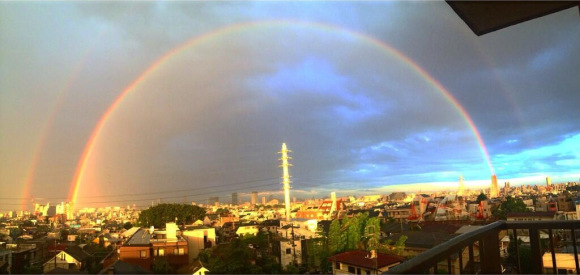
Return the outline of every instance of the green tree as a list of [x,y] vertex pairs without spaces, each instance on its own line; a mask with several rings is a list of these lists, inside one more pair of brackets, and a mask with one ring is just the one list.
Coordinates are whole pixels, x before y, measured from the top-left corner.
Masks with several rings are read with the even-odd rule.
[[375,250],[379,248],[380,242],[380,220],[376,217],[372,217],[374,218],[369,218],[366,222],[365,228],[366,246],[368,250]]
[[213,248],[212,250],[207,250],[200,254],[199,258],[212,273],[219,274],[246,274],[267,273],[274,274],[282,272],[282,266],[276,260],[276,258],[270,255],[270,240],[269,233],[264,232],[260,232],[255,236],[247,236],[241,239],[235,239],[229,243],[223,244]]
[[161,204],[142,211],[139,217],[139,225],[146,226],[164,227],[167,222],[176,222],[179,224],[188,224],[192,223],[196,220],[204,218],[206,213],[204,208],[198,206],[182,204]]
[[483,192],[481,193],[477,196],[476,202],[479,203],[481,201],[487,201],[488,199],[488,198]]
[[343,251],[344,247],[343,239],[341,235],[342,235],[341,227],[339,219],[336,219],[331,222],[329,229],[328,238],[328,248],[331,255],[338,253]]
[[514,198],[511,196],[507,196],[505,201],[501,203],[501,205],[497,208],[492,211],[492,214],[498,218],[504,220],[506,220],[506,216],[508,213],[517,212],[527,212],[529,211],[521,198]]
[[300,273],[300,269],[296,266],[293,264],[289,264],[285,267],[284,272],[286,274],[298,274]]
[[131,229],[133,226],[131,223],[132,222],[127,222],[123,224],[123,228],[127,230]]
[[512,264],[517,267],[516,248],[516,242],[517,243],[520,260],[520,264],[521,268],[518,273],[523,274],[528,274],[532,273],[530,262],[531,262],[531,248],[528,246],[522,246],[522,240],[518,238],[517,242],[515,241],[512,235],[510,235],[510,242],[508,246],[508,255],[507,262]]
[[391,240],[386,240],[385,243],[381,243],[378,250],[383,253],[392,254],[403,255],[404,253],[405,247],[405,243],[408,237],[404,235],[401,235],[397,241],[395,242]]
[[156,257],[153,263],[153,272],[156,274],[169,274],[173,273],[173,270],[169,263],[167,259],[167,257]]

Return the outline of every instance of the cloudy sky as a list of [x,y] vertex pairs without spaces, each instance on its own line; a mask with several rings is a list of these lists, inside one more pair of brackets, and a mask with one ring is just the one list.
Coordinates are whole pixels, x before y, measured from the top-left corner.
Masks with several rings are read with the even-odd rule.
[[[416,183],[434,183],[453,190],[460,175],[473,184],[487,184],[491,173],[477,139],[462,113],[428,77],[435,79],[458,101],[479,131],[499,180],[535,183],[550,175],[554,181],[578,180],[580,173],[580,76],[580,35],[577,7],[479,37],[475,36],[445,2],[66,2],[0,2],[0,210],[16,208],[23,203],[67,200],[79,166],[84,166],[79,189],[79,204],[150,204],[150,200],[202,202],[212,195],[227,201],[231,192],[238,192],[244,200],[249,191],[280,191],[279,149],[284,141],[292,151],[293,193],[300,198],[326,196],[330,190],[345,194],[422,188]],[[94,142],[90,156],[83,162],[82,155],[97,124],[116,99],[139,79],[105,120]]]

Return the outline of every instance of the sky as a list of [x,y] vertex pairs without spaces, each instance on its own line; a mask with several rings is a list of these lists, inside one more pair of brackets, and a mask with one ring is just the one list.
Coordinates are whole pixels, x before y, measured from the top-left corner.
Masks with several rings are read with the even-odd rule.
[[153,201],[193,201],[204,203],[212,195],[227,203],[234,191],[245,201],[252,190],[267,196],[281,197],[279,153],[283,141],[292,151],[292,195],[301,198],[323,197],[334,191],[341,195],[399,191],[413,192],[434,187],[451,191],[456,189],[461,174],[470,188],[485,188],[493,172],[502,182],[542,183],[547,175],[555,182],[576,181],[580,176],[580,76],[580,40],[577,8],[573,8],[477,37],[445,2],[222,2],[63,2],[0,2],[0,211],[30,206],[32,202],[57,202],[71,199],[71,187],[78,184],[77,205],[149,204]]

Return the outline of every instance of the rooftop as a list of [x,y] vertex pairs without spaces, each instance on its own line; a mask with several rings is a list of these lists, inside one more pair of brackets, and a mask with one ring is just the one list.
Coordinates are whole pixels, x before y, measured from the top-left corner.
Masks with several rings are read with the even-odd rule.
[[335,262],[339,262],[359,267],[370,269],[380,268],[401,262],[404,260],[404,257],[393,255],[386,254],[382,253],[377,253],[377,259],[370,259],[370,252],[361,250],[353,250],[345,252],[329,257],[329,260]]
[[137,232],[134,233],[131,237],[125,244],[130,246],[132,245],[136,246],[143,245],[149,245],[150,243],[151,236],[148,231],[140,228]]
[[554,217],[556,213],[557,212],[550,211],[548,212],[515,212],[509,213],[505,216],[509,218],[510,217]]

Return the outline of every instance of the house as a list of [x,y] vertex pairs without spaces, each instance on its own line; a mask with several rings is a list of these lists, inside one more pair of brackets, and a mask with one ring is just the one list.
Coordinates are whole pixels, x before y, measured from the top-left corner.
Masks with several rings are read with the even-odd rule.
[[[555,253],[558,274],[576,274],[576,265],[575,258],[573,253]],[[545,274],[554,274],[553,266],[552,257],[551,253],[545,253],[542,258],[543,264],[543,269]]]
[[556,216],[556,212],[549,211],[547,212],[515,212],[507,213],[506,217],[507,221],[538,221],[551,220],[555,220]]
[[70,247],[65,250],[60,252],[56,255],[43,264],[43,269],[44,273],[46,273],[59,268],[72,271],[79,271],[83,268],[86,261],[91,255],[86,252],[80,247],[77,245]]
[[5,248],[11,251],[10,255],[11,261],[10,269],[12,274],[23,273],[26,266],[30,266],[34,261],[37,257],[35,256],[38,255],[37,249],[35,244],[6,244]]
[[302,219],[318,219],[316,220],[330,219],[338,212],[346,210],[346,204],[342,199],[338,199],[334,202],[330,199],[328,200],[323,200],[320,205],[314,206],[310,206],[305,209],[300,210],[296,212],[295,218]]
[[193,259],[196,259],[201,251],[205,249],[208,249],[216,245],[216,235],[215,228],[208,227],[204,226],[185,227],[187,229],[183,231],[183,235],[188,242],[189,258],[188,263],[194,263]]
[[193,264],[189,266],[186,274],[199,275],[205,275],[205,274],[210,271],[202,265],[201,261],[198,260],[193,263]]
[[151,235],[148,230],[138,228],[138,230],[126,241],[124,245],[119,248],[119,259],[124,262],[135,265],[139,266],[146,270],[151,270],[151,266],[153,262],[153,258],[150,239]]
[[242,225],[236,230],[236,234],[239,236],[245,235],[248,234],[256,236],[259,231],[258,225]]
[[136,265],[130,264],[120,260],[117,260],[110,265],[99,272],[99,274],[152,274],[152,272],[142,268],[142,267]]
[[404,257],[380,253],[373,253],[361,250],[352,250],[329,257],[329,260],[332,264],[332,274],[377,274],[382,273],[399,264],[404,260]]
[[113,236],[109,233],[105,233],[93,239],[93,243],[97,244],[101,244],[102,243],[104,247],[107,247],[111,245],[112,244],[116,244],[120,243],[121,239],[117,238]]
[[154,231],[150,240],[153,253],[153,259],[160,257],[165,257],[168,263],[172,268],[174,270],[181,268],[189,263],[189,252],[187,240],[183,237],[177,235],[178,228],[176,224],[171,222],[166,224],[166,230],[161,231],[161,230]]

